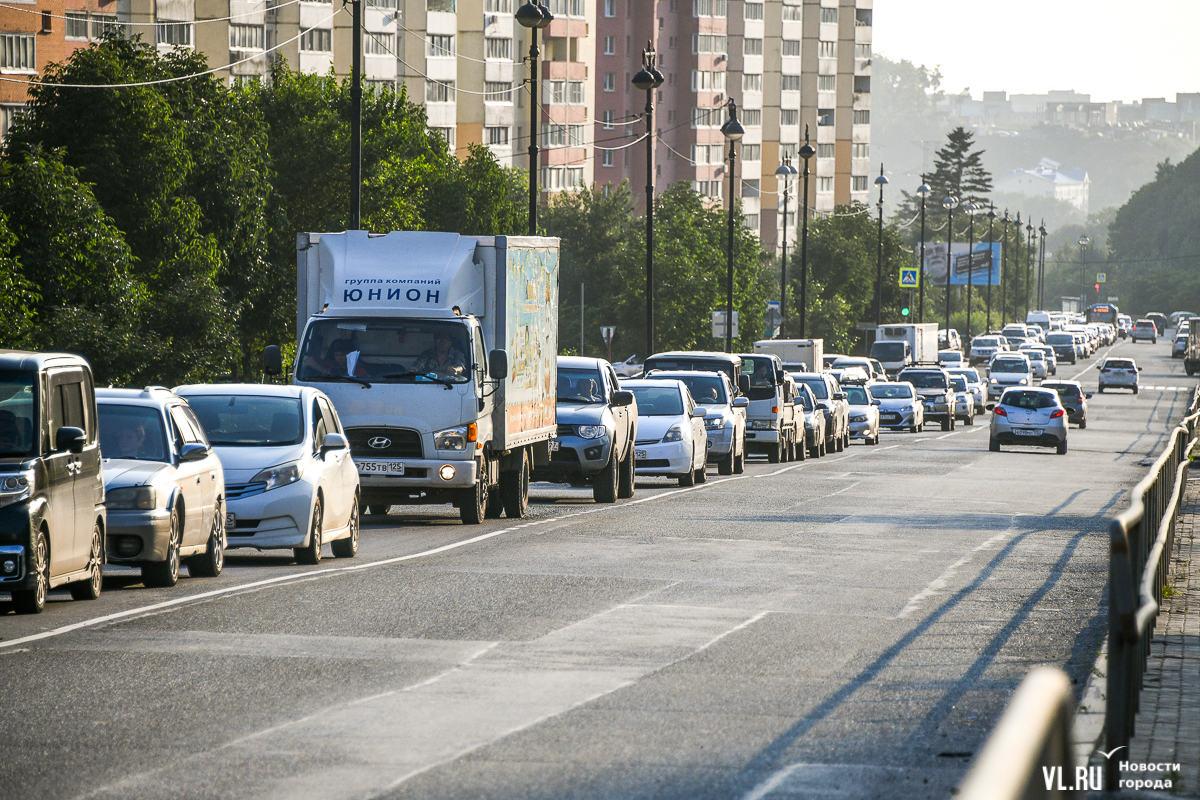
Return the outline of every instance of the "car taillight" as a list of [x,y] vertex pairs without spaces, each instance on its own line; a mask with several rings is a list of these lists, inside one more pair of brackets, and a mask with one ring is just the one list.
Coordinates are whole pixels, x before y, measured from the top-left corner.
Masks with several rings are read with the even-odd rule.
[[1051,419],[1054,419],[1063,416],[1065,412],[1064,409],[1057,409],[1051,413]]
[[1101,374],[1110,372],[1110,369],[1108,368],[1102,368],[1101,371],[1103,373]]
[[1004,408],[1000,406],[996,406],[994,409],[994,414],[1001,416],[1007,416],[1007,413]]

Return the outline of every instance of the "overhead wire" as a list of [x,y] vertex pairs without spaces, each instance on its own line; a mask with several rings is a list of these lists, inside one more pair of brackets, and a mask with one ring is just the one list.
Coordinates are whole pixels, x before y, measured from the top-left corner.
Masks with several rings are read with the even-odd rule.
[[[183,23],[200,24],[227,21],[264,13],[301,2],[301,0],[286,0],[286,1],[259,11],[250,11],[219,18],[210,18],[191,20],[163,20],[148,22],[126,22],[120,21],[113,23],[110,15],[102,15],[101,21],[105,24],[111,24],[134,27],[152,27],[159,24],[179,24]],[[35,8],[30,8],[0,3],[0,9],[22,12],[55,19],[65,20],[78,18],[41,11]]]

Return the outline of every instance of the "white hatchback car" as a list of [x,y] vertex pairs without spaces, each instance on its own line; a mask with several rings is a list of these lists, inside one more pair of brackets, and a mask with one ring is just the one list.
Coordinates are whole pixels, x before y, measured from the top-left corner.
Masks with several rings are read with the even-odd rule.
[[689,390],[682,380],[623,380],[622,388],[633,392],[637,402],[638,418],[635,457],[635,474],[645,476],[659,476],[676,477],[682,487],[705,482],[708,445],[705,426],[706,410],[696,405]]
[[1127,388],[1137,395],[1139,391],[1139,369],[1133,359],[1125,358],[1106,358],[1097,368],[1100,372],[1098,391],[1102,393],[1109,388]]
[[330,543],[335,557],[353,557],[358,550],[360,515],[360,482],[341,423],[327,395],[311,387],[250,384],[178,386],[174,392],[187,400],[224,467],[226,483],[226,534],[229,548],[292,549],[298,562],[311,565],[320,562],[323,544]]

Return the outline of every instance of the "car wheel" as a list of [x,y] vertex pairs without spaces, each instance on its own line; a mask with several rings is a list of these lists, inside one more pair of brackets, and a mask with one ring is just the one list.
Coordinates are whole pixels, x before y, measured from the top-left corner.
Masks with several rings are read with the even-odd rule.
[[187,562],[188,572],[191,577],[216,577],[220,575],[223,569],[224,549],[225,542],[224,529],[225,516],[222,503],[218,501],[214,513],[214,520],[204,552],[190,557]]
[[797,443],[793,443],[794,451],[794,461],[805,461],[809,454],[809,448],[807,442],[807,438],[806,434],[802,434],[803,438]]
[[1067,453],[1068,445],[1067,447],[1067,442],[1065,439],[1057,445],[1056,452],[1059,456]]
[[181,539],[182,535],[182,522],[177,504],[171,508],[170,531],[166,557],[164,561],[143,565],[141,569],[144,584],[149,587],[171,587],[176,584],[179,576]]
[[1105,389],[1104,385],[1099,385],[1098,388],[1098,393],[1104,393]]
[[706,464],[702,463],[699,468],[696,469],[694,475],[694,482],[697,484],[704,484],[707,480]]
[[31,556],[30,571],[35,577],[36,581],[34,589],[16,590],[11,593],[14,606],[18,614],[37,614],[44,610],[49,587],[49,570],[48,547],[45,532],[39,529],[35,535],[31,547]]
[[314,505],[310,530],[309,542],[306,546],[294,549],[294,555],[297,562],[306,565],[318,565],[322,556],[323,522],[323,504],[319,495]]
[[990,439],[989,444],[989,448],[990,452],[1000,452],[1001,450],[999,442],[995,439]]
[[826,440],[822,439],[820,446],[819,456],[823,457],[828,455],[828,443]]
[[744,474],[745,454],[745,445],[743,439],[741,452],[735,456],[733,470],[734,474]]
[[695,485],[695,470],[690,465],[694,463],[694,451],[692,457],[689,461],[689,469],[678,476],[678,484],[682,487],[690,487]]
[[[358,553],[360,530],[360,517],[358,497],[356,496],[353,502],[349,523],[350,536],[332,542],[331,549],[334,556],[338,558],[352,558]],[[486,493],[486,475],[483,481]]]
[[908,429],[909,432],[914,434],[918,432],[918,426],[916,425],[911,425]]
[[635,492],[635,451],[631,444],[627,457],[620,463],[619,470],[617,497],[620,499],[628,499],[633,497]]
[[614,444],[609,460],[603,469],[593,477],[593,496],[596,503],[613,503],[617,500],[619,463],[617,459],[616,449]]
[[[480,464],[479,476],[475,485],[471,488],[458,490],[458,501],[461,521],[465,524],[480,524],[484,520],[489,499],[487,467],[486,462]],[[336,553],[337,542],[342,540],[336,540],[333,544]]]
[[941,422],[941,431],[947,431],[951,430],[952,424],[952,419],[943,419]]
[[973,410],[965,416],[964,421],[965,425],[970,426],[974,426],[975,423]]
[[1133,394],[1138,394],[1139,390],[1137,386],[1134,386],[1133,389]]
[[518,470],[509,471],[502,476],[500,485],[505,515],[511,519],[524,518],[528,507],[529,489],[529,472],[528,453],[522,449],[521,456],[521,463]]
[[718,475],[729,475],[733,474],[734,464],[734,459],[733,448],[732,445],[729,453],[718,461]]
[[88,563],[90,574],[88,579],[70,584],[68,588],[73,599],[78,600],[97,600],[102,592],[103,578],[104,552],[104,535],[100,524],[95,522]]
[[768,463],[775,464],[780,463],[783,459],[783,445],[782,441],[777,441],[774,447],[767,453]]

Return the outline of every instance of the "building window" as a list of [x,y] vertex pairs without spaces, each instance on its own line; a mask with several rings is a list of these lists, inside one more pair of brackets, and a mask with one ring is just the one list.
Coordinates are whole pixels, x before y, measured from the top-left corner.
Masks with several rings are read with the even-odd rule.
[[[760,184],[760,179],[742,180],[742,196],[745,198],[754,198],[759,197],[761,193]],[[744,150],[743,155],[744,158]]]
[[615,44],[616,40],[615,36],[607,35],[604,38],[604,49],[603,51],[604,55],[616,55],[616,48]]
[[818,91],[836,91],[836,75],[818,75]]
[[444,35],[432,34],[427,36],[427,56],[432,57],[452,57],[454,54],[454,37],[449,35]]
[[802,21],[802,6],[798,5],[789,5],[785,4],[782,8],[782,21]]
[[743,160],[747,162],[756,162],[761,161],[761,144],[743,144],[742,153]]
[[718,199],[722,197],[722,180],[703,181],[693,181],[693,190],[703,196]]
[[781,91],[800,91],[800,82],[801,80],[799,75],[781,75]]
[[781,42],[781,56],[800,56],[801,52],[801,44],[800,40],[793,40],[783,39]]
[[167,44],[182,47],[190,47],[192,43],[192,24],[185,22],[167,22],[155,24],[156,40],[157,44]]
[[442,136],[452,150],[455,146],[455,128],[451,127],[435,127],[430,129]]
[[[709,145],[691,145],[691,161],[692,165],[707,165],[709,162]],[[721,155],[718,150],[718,157]]]
[[603,91],[608,92],[615,92],[615,73],[608,72],[603,75]]
[[565,146],[567,137],[567,126],[559,124],[548,124],[541,130],[542,146],[545,147]]
[[584,147],[587,143],[585,140],[585,126],[572,124],[568,126],[568,144],[572,147]]
[[492,59],[512,60],[512,40],[508,38],[485,38],[485,58]]
[[759,227],[759,214],[744,214],[744,223],[747,228],[753,230],[757,230]]
[[557,80],[559,81],[546,81],[543,85],[543,103],[563,104],[565,100],[566,81]]
[[612,130],[614,127],[613,123],[614,121],[614,112],[611,110],[606,110],[602,112],[603,129],[608,130]]
[[759,38],[743,38],[743,51],[744,55],[763,55],[763,39]]
[[490,81],[485,83],[485,102],[512,102],[512,84],[509,82],[492,82]]
[[722,113],[721,109],[714,109],[704,107],[691,109],[691,125],[693,128],[719,126],[722,122]]
[[762,114],[761,109],[743,109],[743,126],[761,126]]
[[22,111],[24,107],[19,105],[2,105],[0,108],[0,141],[5,141],[8,137],[8,133],[15,121],[18,114]]
[[613,152],[610,150],[601,150],[601,166],[606,167],[610,167],[614,166]]
[[87,40],[88,28],[87,15],[84,13],[77,13],[67,12],[65,15],[65,37],[70,40]]
[[727,37],[724,35],[700,34],[693,34],[692,39],[693,54],[723,54],[727,53]]
[[817,192],[829,192],[833,191],[833,178],[830,176],[825,176],[823,177],[818,177],[817,182]]
[[834,125],[834,109],[818,109],[817,116],[817,122],[818,126],[830,126]]
[[693,70],[691,74],[692,76],[692,91],[706,91],[723,92],[725,88],[725,81],[726,73],[722,71]]
[[576,105],[582,105],[585,101],[585,84],[581,81],[570,81],[568,84],[569,93],[568,98],[569,103]]
[[453,102],[455,98],[454,93],[454,81],[443,81],[427,80],[426,85],[426,102]]
[[856,11],[855,26],[868,27],[872,25],[872,9],[858,9]]
[[832,58],[836,57],[836,43],[829,41],[818,41],[818,58]]
[[831,143],[821,143],[817,145],[817,151],[816,156],[818,159],[835,158],[835,144]]
[[507,146],[510,142],[510,127],[486,127],[485,132],[487,143],[491,145]]
[[544,188],[548,190],[563,190],[565,181],[565,172],[563,168],[559,167],[547,167],[542,169],[541,182]]
[[862,159],[869,158],[869,143],[852,143],[852,158],[857,159]]
[[264,49],[264,35],[265,27],[260,25],[229,24],[229,47],[235,49]]
[[820,10],[820,23],[837,23],[838,19],[838,8],[822,7]]
[[798,125],[798,111],[794,109],[781,109],[780,114],[780,126],[793,126]]
[[871,43],[861,43],[859,44],[855,44],[855,59],[862,60],[871,58]]
[[568,189],[572,189],[583,188],[584,184],[584,167],[568,167],[566,170],[566,184]]
[[855,76],[854,81],[854,93],[870,93],[870,88],[871,80],[870,76]]
[[870,110],[854,110],[852,122],[857,125],[862,124],[870,124]]
[[764,4],[760,2],[756,3],[747,2],[744,6],[744,19],[753,20],[764,20]]
[[607,18],[616,18],[616,0],[604,0],[604,16]]
[[857,192],[863,192],[868,190],[868,176],[852,176],[852,191]]
[[455,0],[427,0],[427,10],[433,12],[437,12],[456,13],[456,4]]
[[[512,13],[513,7],[512,0],[485,0],[484,5],[484,11],[488,13]],[[395,0],[390,0],[390,2],[395,2]]]
[[750,91],[757,92],[761,92],[763,84],[762,80],[763,76],[759,74],[744,73],[742,77],[742,88],[743,92]]
[[315,28],[307,31],[302,34],[299,41],[301,51],[320,52],[332,52],[332,33],[330,29]]
[[389,33],[364,32],[363,49],[363,53],[367,55],[393,55],[395,52],[395,34]]
[[92,38],[97,39],[101,39],[107,34],[119,36],[122,32],[116,15],[105,15],[93,14],[91,18],[92,28]]
[[726,17],[727,11],[727,0],[693,0],[693,17],[716,17],[721,18]]
[[795,143],[781,143],[779,147],[779,156],[781,161],[786,157],[795,161],[797,157],[799,144]]

